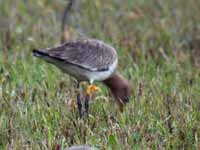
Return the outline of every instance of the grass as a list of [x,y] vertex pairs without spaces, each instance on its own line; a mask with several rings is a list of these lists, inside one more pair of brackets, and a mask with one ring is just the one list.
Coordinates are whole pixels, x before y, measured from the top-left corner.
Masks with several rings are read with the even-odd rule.
[[[102,84],[98,83],[102,90],[94,95],[90,105],[90,121],[79,120],[76,105],[76,99],[75,86],[69,77],[50,65],[33,57],[31,53],[32,48],[51,47],[60,42],[61,33],[60,28],[60,22],[65,3],[61,0],[54,0],[16,1],[9,0],[0,2],[0,72],[0,149],[63,149],[67,146],[76,145],[91,145],[101,149],[200,149],[200,91],[199,50],[200,18],[199,14],[200,4],[199,0],[182,1],[184,0],[169,1],[125,0],[127,1],[111,0],[81,1],[77,15],[71,14],[74,18],[71,23],[72,38],[78,37],[80,32],[90,37],[97,38],[111,44],[117,49],[119,56],[119,62],[118,71],[130,81],[133,91],[131,99],[123,113],[119,112],[108,91]],[[86,87],[83,83],[83,92]]]

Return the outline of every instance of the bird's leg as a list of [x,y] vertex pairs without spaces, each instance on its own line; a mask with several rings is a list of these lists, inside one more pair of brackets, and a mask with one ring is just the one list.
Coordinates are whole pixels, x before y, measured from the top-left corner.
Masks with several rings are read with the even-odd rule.
[[92,81],[89,86],[87,88],[85,100],[85,111],[88,118],[89,110],[89,101],[91,93],[99,89],[97,86],[93,85],[92,86]]
[[87,117],[88,117],[89,111],[89,103],[90,95],[88,94],[86,94],[85,101],[85,112]]
[[82,105],[81,100],[80,87],[80,83],[78,80],[77,87],[78,91],[77,98],[77,102],[79,113],[80,118],[82,118]]

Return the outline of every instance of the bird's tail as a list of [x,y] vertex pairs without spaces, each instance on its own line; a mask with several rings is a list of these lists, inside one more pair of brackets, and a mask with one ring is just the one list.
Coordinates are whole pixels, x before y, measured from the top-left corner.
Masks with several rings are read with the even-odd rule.
[[32,51],[33,55],[33,56],[38,57],[49,57],[49,54],[46,52],[42,50],[38,49],[39,50],[35,49]]
[[33,55],[33,56],[37,57],[49,63],[56,64],[60,64],[58,63],[65,61],[63,59],[55,56],[50,55],[47,51],[40,49],[35,49],[32,51]]
[[49,55],[48,52],[45,51],[40,49],[36,50],[38,49],[35,49],[32,51],[33,55],[34,56],[46,61],[46,62],[53,63],[54,64],[56,60],[56,59]]

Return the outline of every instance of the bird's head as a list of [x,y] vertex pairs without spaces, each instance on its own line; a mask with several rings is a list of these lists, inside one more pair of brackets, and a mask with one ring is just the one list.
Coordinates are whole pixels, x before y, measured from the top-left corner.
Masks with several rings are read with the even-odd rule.
[[114,73],[111,77],[105,80],[104,79],[104,84],[108,86],[118,103],[120,107],[120,110],[123,110],[123,106],[128,102],[131,95],[131,87],[128,81],[123,78],[120,74],[116,73]]

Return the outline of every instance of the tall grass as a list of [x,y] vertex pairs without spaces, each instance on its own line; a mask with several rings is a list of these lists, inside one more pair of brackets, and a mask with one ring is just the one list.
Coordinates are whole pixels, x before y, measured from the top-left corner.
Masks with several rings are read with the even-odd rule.
[[[200,17],[199,13],[200,5],[200,0],[186,1],[182,0],[168,1],[157,0],[153,1],[142,0],[127,0],[123,1],[117,0],[84,0],[80,2],[77,14],[72,14],[71,27],[72,39],[79,37],[80,33],[85,36],[102,40],[114,46],[119,54],[119,62],[118,71],[131,82],[133,91],[131,99],[123,113],[119,112],[108,91],[101,83],[97,83],[102,89],[95,94],[90,102],[90,121],[78,119],[78,114],[76,106],[76,95],[75,86],[69,83],[69,77],[61,72],[57,68],[32,57],[31,52],[32,48],[50,47],[60,43],[60,21],[66,2],[62,0],[42,0],[18,1],[6,0],[8,1],[0,1],[0,115],[0,149],[63,149],[67,146],[76,145],[91,145],[101,149],[200,149],[200,143],[200,88],[199,53]],[[81,84],[83,93],[85,89],[85,84]]]

